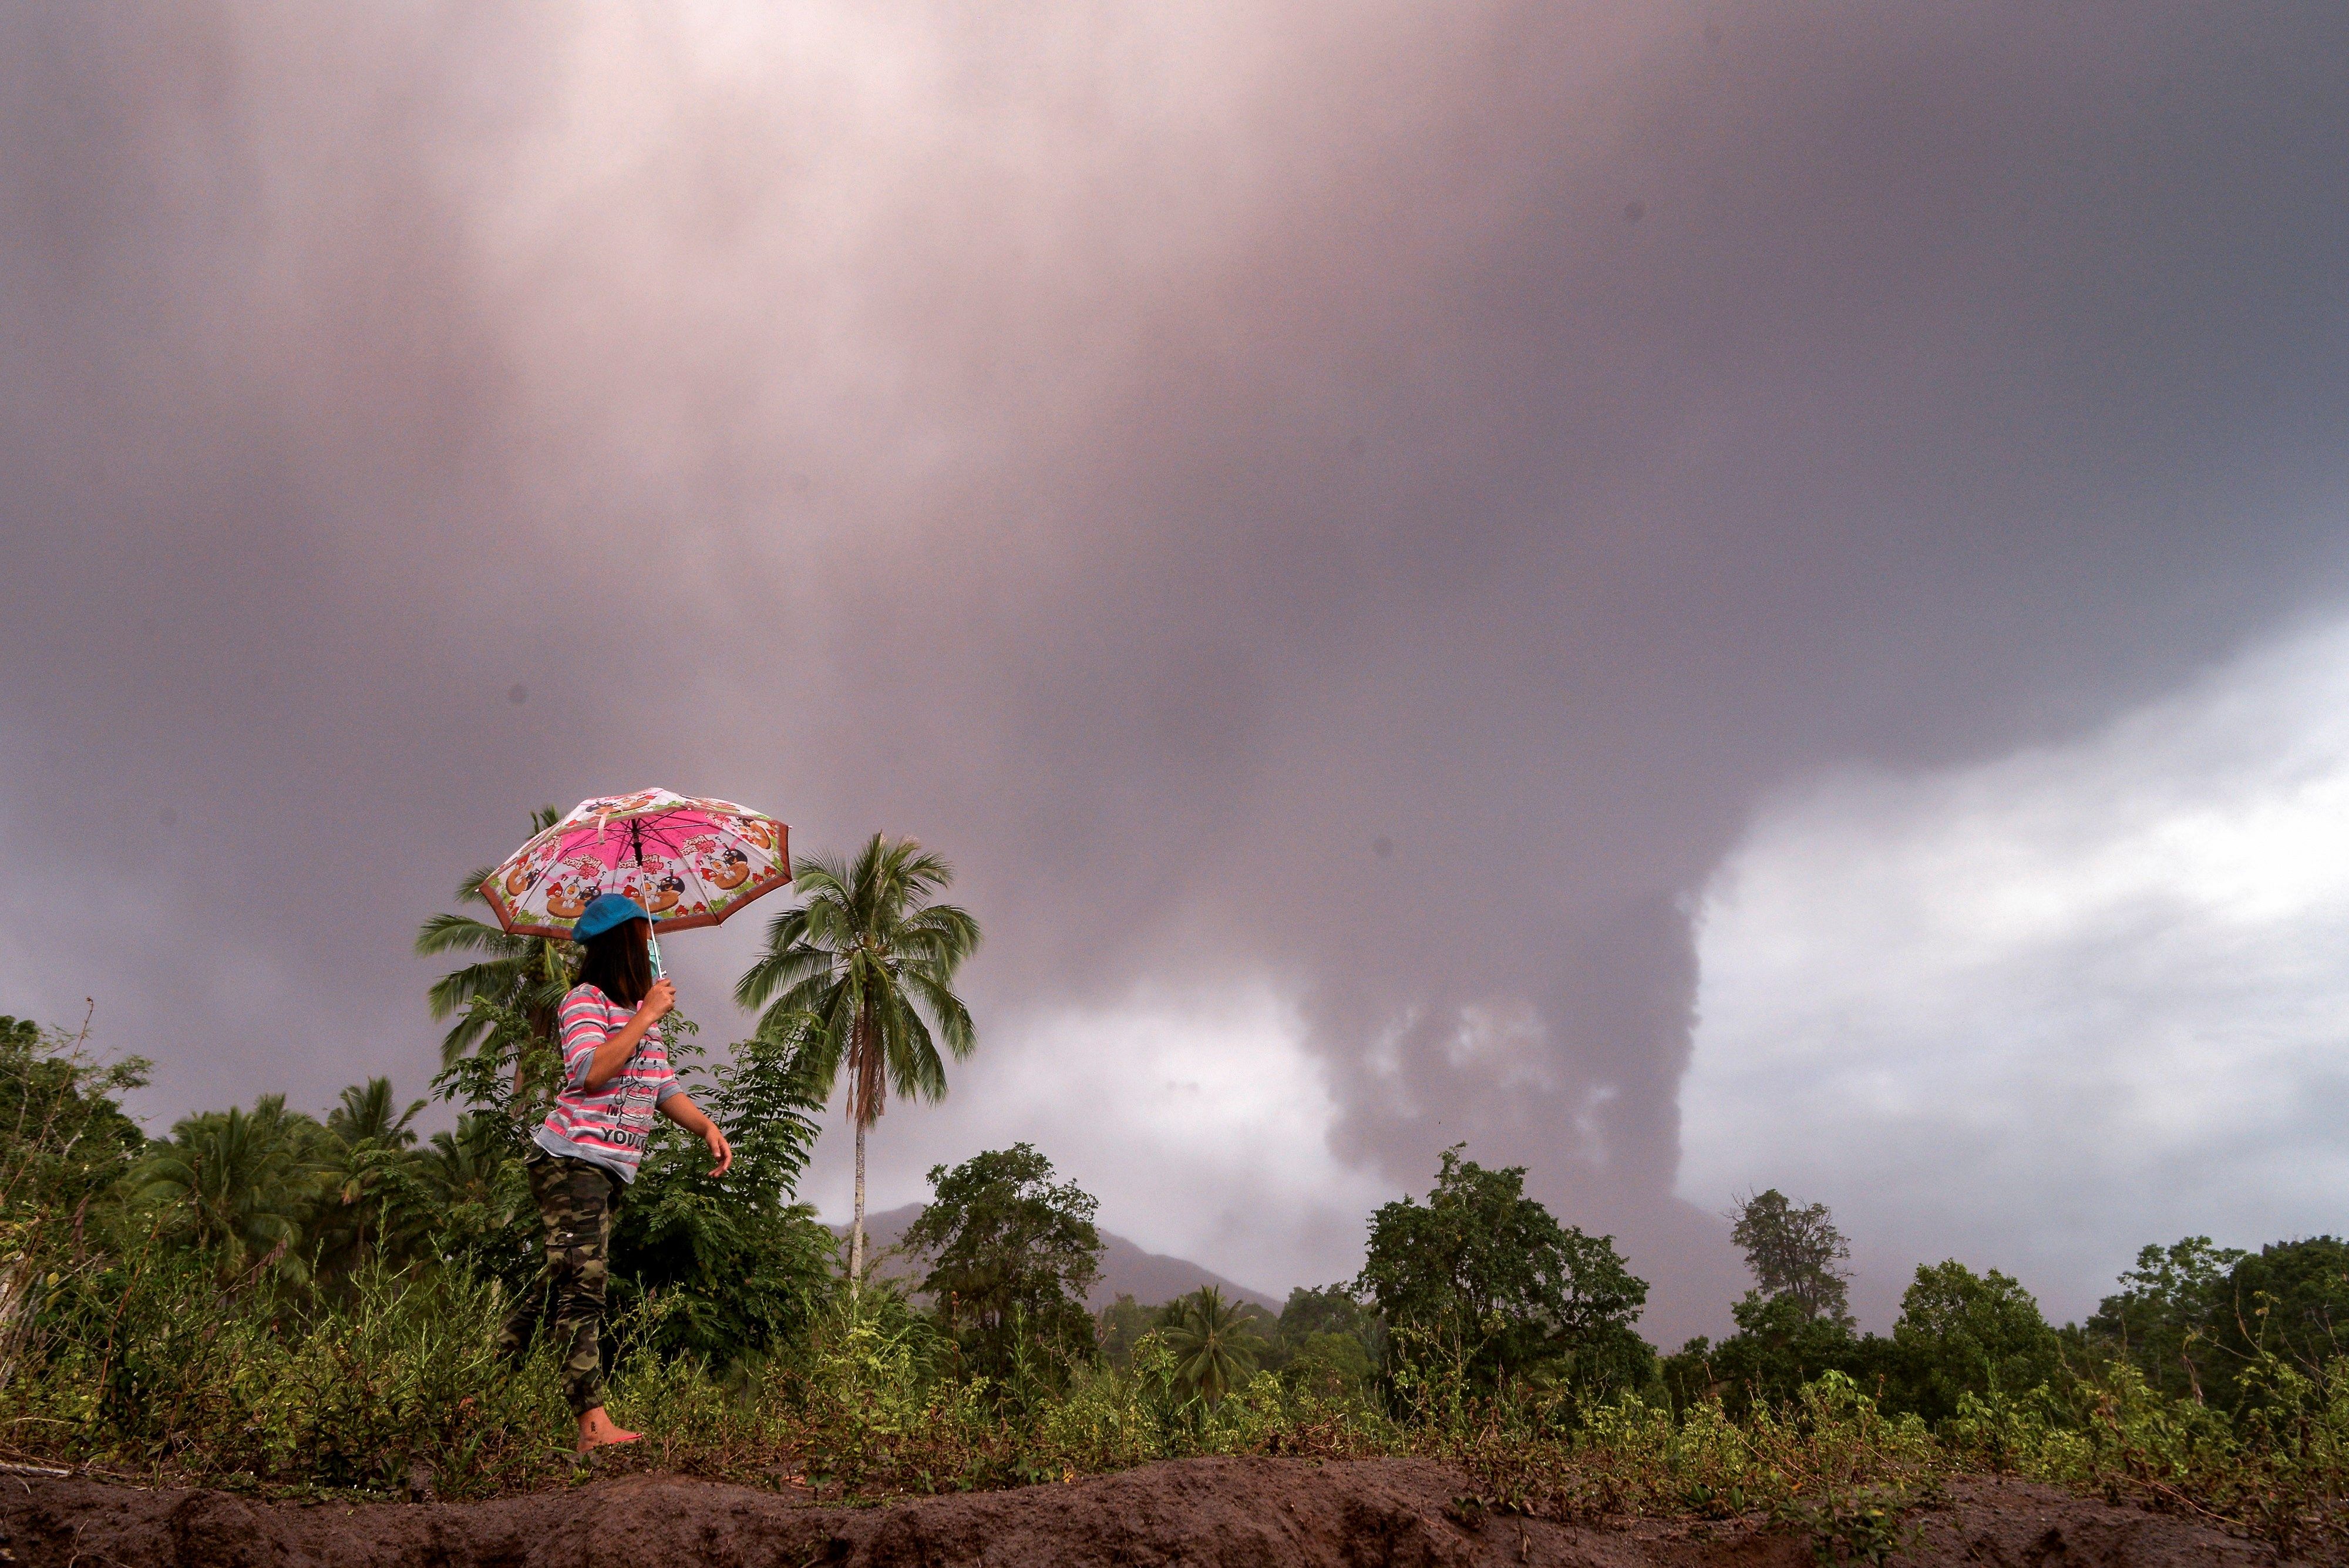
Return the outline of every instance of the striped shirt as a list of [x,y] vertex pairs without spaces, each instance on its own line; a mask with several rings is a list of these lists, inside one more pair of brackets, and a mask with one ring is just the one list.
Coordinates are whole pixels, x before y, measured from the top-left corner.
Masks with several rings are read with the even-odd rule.
[[630,1059],[599,1089],[589,1091],[586,1082],[595,1050],[632,1019],[635,1010],[617,1004],[597,987],[583,983],[567,992],[559,1009],[560,1043],[566,1081],[533,1141],[549,1153],[598,1164],[631,1182],[642,1158],[657,1104],[680,1090],[657,1030],[647,1033]]

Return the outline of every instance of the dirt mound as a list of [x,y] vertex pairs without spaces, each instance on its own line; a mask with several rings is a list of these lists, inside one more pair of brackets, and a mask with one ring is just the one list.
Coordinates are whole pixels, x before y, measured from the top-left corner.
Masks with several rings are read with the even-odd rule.
[[[1443,1464],[1413,1460],[1204,1459],[1167,1463],[1072,1484],[922,1500],[864,1510],[814,1505],[773,1493],[648,1472],[477,1504],[258,1503],[217,1491],[143,1490],[76,1478],[0,1475],[0,1561],[47,1568],[112,1563],[144,1568],[382,1568],[612,1564],[647,1568],[822,1564],[1121,1565],[1433,1565],[1571,1564],[1590,1568],[1655,1564],[1801,1568],[1814,1560],[1807,1542],[1754,1521],[1707,1523],[1642,1521],[1578,1527],[1457,1509],[1465,1479]],[[1951,1487],[1949,1504],[1921,1516],[1923,1548],[1901,1562],[2036,1568],[2272,1563],[2273,1553],[2199,1524],[2029,1485],[1975,1480]]]

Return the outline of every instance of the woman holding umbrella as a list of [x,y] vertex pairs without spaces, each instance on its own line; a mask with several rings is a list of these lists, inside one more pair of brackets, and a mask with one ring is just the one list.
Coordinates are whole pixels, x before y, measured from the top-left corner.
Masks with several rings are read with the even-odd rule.
[[607,893],[585,906],[573,934],[584,948],[578,983],[564,996],[558,1013],[564,1076],[549,1113],[536,1133],[523,1164],[544,1222],[546,1269],[539,1282],[517,1301],[501,1333],[500,1347],[510,1355],[521,1352],[551,1294],[564,1394],[578,1424],[578,1450],[636,1440],[638,1434],[617,1428],[604,1408],[600,1338],[614,1210],[641,1160],[657,1112],[703,1140],[716,1162],[710,1175],[722,1177],[730,1166],[731,1149],[723,1131],[681,1091],[656,1027],[675,1004],[672,982],[653,973],[649,912],[626,896]]
[[524,1163],[545,1224],[546,1270],[508,1315],[500,1348],[519,1354],[551,1293],[566,1397],[578,1421],[578,1449],[633,1441],[638,1435],[616,1427],[603,1407],[600,1337],[614,1209],[641,1162],[657,1113],[704,1140],[722,1177],[732,1160],[726,1135],[680,1089],[656,1027],[674,1005],[674,989],[661,972],[655,925],[672,930],[716,925],[754,899],[791,881],[787,826],[731,802],[650,789],[586,801],[538,834],[481,882],[481,890],[506,933],[574,940],[583,950],[577,980],[557,1010],[563,1080]]

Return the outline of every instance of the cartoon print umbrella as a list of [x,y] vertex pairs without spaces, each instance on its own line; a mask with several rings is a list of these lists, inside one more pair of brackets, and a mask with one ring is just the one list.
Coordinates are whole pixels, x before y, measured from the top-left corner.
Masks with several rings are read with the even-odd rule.
[[652,914],[656,932],[718,924],[747,903],[791,881],[787,825],[733,803],[652,789],[585,801],[499,866],[481,887],[502,928],[510,934],[564,939],[590,900],[607,892],[631,897]]

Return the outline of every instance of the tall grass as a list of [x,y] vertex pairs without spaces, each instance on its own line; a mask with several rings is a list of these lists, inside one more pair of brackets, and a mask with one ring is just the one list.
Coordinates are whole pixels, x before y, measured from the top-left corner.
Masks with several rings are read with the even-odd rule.
[[[1459,1507],[1576,1519],[1623,1513],[1703,1517],[1772,1514],[1866,1555],[1893,1540],[1898,1521],[1952,1475],[1991,1470],[2212,1520],[2292,1550],[2349,1546],[2349,1360],[2307,1374],[2272,1358],[2251,1372],[2260,1397],[2238,1417],[2155,1392],[2131,1366],[2116,1363],[2023,1395],[1972,1397],[1937,1431],[1914,1415],[1888,1416],[1850,1379],[1833,1373],[1745,1416],[1630,1395],[1590,1407],[1555,1389],[1479,1396],[1457,1379],[1423,1372],[1400,1398],[1315,1388],[1261,1373],[1212,1403],[1180,1392],[1172,1354],[1154,1333],[1137,1345],[1131,1367],[995,1381],[961,1376],[952,1342],[904,1302],[880,1291],[833,1305],[791,1350],[716,1372],[694,1357],[657,1356],[659,1296],[620,1323],[608,1400],[616,1418],[647,1434],[641,1454],[620,1461],[761,1484],[795,1480],[828,1499],[857,1500],[1060,1481],[1193,1455],[1433,1456],[1458,1462],[1469,1479]],[[570,1421],[547,1354],[502,1363],[492,1348],[499,1290],[455,1271],[416,1276],[364,1272],[329,1303],[299,1307],[258,1284],[228,1283],[198,1254],[150,1248],[30,1285],[30,1333],[0,1400],[0,1440],[14,1456],[134,1475],[290,1492],[396,1493],[425,1465],[447,1498],[477,1497],[571,1480]]]
[[[18,1459],[66,1461],[119,1473],[272,1490],[396,1492],[424,1465],[445,1497],[476,1497],[560,1480],[570,1474],[572,1425],[551,1357],[543,1349],[509,1363],[493,1351],[500,1288],[453,1270],[420,1275],[364,1271],[328,1303],[297,1302],[256,1283],[223,1282],[209,1260],[183,1250],[154,1248],[36,1286],[29,1351],[0,1395],[0,1444]],[[1164,1458],[1204,1453],[1392,1451],[1394,1429],[1366,1407],[1288,1389],[1268,1376],[1213,1405],[1177,1393],[1171,1354],[1152,1335],[1128,1372],[1087,1367],[1066,1378],[1017,1376],[1009,1386],[959,1376],[953,1344],[898,1298],[869,1291],[858,1305],[839,1300],[793,1350],[714,1372],[698,1359],[655,1353],[667,1301],[657,1294],[612,1326],[619,1353],[607,1388],[614,1417],[647,1433],[647,1458],[684,1472],[752,1480],[796,1477],[826,1496],[854,1498],[999,1487],[1094,1474]]]
[[160,1247],[71,1280],[54,1277],[38,1305],[34,1346],[0,1397],[0,1432],[13,1451],[154,1475],[307,1488],[390,1489],[419,1460],[478,1494],[545,1474],[556,1433],[569,1422],[551,1366],[541,1359],[512,1367],[497,1365],[484,1324],[493,1317],[495,1288],[452,1272],[420,1280],[365,1272],[329,1308],[304,1308],[264,1292],[223,1290],[209,1259]]

